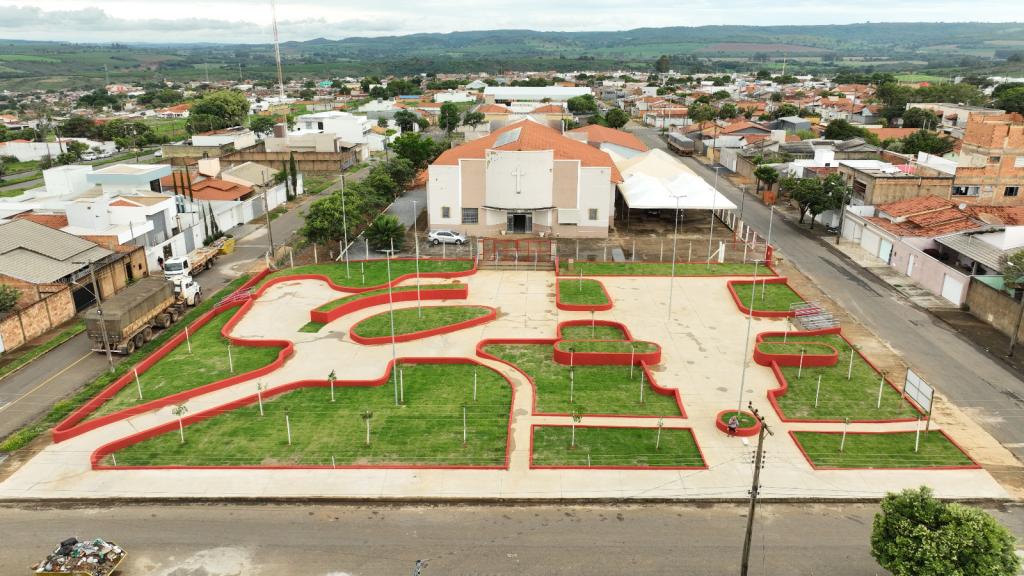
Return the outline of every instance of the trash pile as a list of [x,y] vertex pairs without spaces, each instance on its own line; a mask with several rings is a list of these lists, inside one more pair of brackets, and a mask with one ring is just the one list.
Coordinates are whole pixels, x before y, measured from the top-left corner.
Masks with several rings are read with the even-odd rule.
[[58,548],[44,560],[31,568],[37,573],[46,574],[70,574],[94,576],[108,576],[114,571],[126,555],[125,551],[116,544],[99,539],[84,542],[80,542],[77,538],[71,537],[61,542]]

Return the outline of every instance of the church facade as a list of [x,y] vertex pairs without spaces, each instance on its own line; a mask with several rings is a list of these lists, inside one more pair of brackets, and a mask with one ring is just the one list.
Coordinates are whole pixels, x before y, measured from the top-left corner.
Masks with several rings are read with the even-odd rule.
[[614,217],[615,186],[622,179],[610,156],[598,148],[565,136],[558,131],[530,120],[524,120],[505,127],[485,137],[446,151],[428,168],[427,191],[428,217],[430,229],[450,229],[474,236],[497,236],[503,234],[530,234],[560,237],[606,237]]

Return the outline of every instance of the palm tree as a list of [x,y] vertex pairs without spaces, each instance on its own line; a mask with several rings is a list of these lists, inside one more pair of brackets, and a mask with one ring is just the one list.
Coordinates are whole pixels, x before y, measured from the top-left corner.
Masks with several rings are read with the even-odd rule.
[[382,215],[377,217],[369,227],[365,230],[365,236],[373,249],[379,249],[388,248],[393,242],[397,249],[401,251],[405,235],[405,228],[395,216],[389,215]]

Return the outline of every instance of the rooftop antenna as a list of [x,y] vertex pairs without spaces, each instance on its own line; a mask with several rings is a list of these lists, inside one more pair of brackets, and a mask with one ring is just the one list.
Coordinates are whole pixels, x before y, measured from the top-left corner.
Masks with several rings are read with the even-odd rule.
[[278,29],[276,15],[276,0],[271,0],[272,13],[275,56],[276,61],[279,93],[279,97],[284,100],[285,96],[281,58]]
[[104,68],[106,81],[106,85],[110,86],[110,79],[108,65],[104,64]]

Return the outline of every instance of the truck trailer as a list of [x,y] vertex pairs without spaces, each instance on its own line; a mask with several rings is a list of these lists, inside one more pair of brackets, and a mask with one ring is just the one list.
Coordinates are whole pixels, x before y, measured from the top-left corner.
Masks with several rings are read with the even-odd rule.
[[195,306],[201,300],[201,287],[189,277],[173,282],[162,276],[150,276],[139,280],[84,314],[87,334],[93,344],[93,350],[99,352],[109,351],[120,354],[130,354],[154,337],[156,329],[165,329],[181,317],[188,306]]

